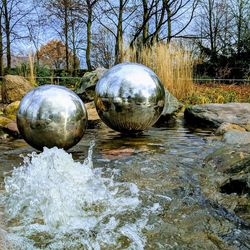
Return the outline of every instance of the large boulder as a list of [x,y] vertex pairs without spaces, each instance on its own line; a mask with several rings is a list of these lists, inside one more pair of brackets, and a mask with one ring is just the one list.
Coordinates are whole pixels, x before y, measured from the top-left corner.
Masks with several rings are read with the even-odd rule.
[[179,102],[177,98],[175,97],[165,88],[165,103],[163,111],[158,121],[157,120],[156,126],[160,126],[163,124],[171,125],[175,125],[176,121],[176,114],[180,111],[183,106],[183,104]]
[[167,117],[177,113],[183,106],[183,104],[179,102],[177,98],[175,97],[165,88],[165,103],[164,108],[162,114],[163,117]]
[[211,199],[215,199],[221,204],[231,210],[247,222],[250,223],[250,216],[249,218],[250,210],[250,144],[242,144],[239,148],[234,145],[226,145],[216,150],[205,158],[205,166],[209,167],[211,172],[213,176],[217,176],[210,182],[217,191],[216,193],[215,189],[211,194]]
[[77,87],[75,91],[78,96],[82,99],[84,103],[90,102],[94,100],[95,92],[95,88],[96,84],[98,81],[103,75],[107,70],[108,69],[102,68],[97,68],[97,69],[91,72],[89,72],[85,73]]
[[198,126],[202,126],[216,128],[220,127],[224,123],[228,123],[237,125],[243,128],[248,131],[250,131],[250,103],[227,103],[225,104],[213,104],[195,105],[186,109],[185,112],[185,117],[187,121],[193,124]]
[[7,75],[3,77],[3,79],[1,91],[2,101],[4,103],[10,103],[21,100],[25,94],[33,88],[32,84],[23,77],[21,76],[11,75]]

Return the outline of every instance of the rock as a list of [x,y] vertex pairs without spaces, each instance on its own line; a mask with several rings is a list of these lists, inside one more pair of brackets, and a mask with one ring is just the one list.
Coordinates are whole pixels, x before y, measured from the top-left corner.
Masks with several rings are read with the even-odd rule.
[[116,149],[109,149],[105,150],[105,149],[101,151],[103,158],[110,160],[112,160],[124,158],[131,156],[135,151],[135,149],[129,148],[120,148]]
[[2,140],[7,138],[8,136],[4,130],[5,130],[5,126],[8,124],[12,122],[13,121],[3,116],[0,116],[0,139]]
[[241,147],[237,147],[230,145],[226,145],[214,151],[214,152],[207,156],[204,162],[211,167],[223,173],[229,174],[242,173],[249,173],[250,167],[250,144],[246,144],[244,145],[239,146]]
[[175,97],[165,88],[165,103],[163,111],[159,119],[155,125],[156,126],[161,126],[161,124],[164,124],[173,125],[176,123],[175,116],[181,109],[183,106],[183,104],[179,102],[177,98]]
[[25,94],[33,88],[32,84],[23,77],[21,76],[11,75],[7,75],[3,77],[2,90],[1,89],[2,101],[4,103],[9,103],[17,101],[22,99]]
[[245,144],[238,147],[231,145],[226,145],[216,150],[208,156],[206,158],[204,163],[208,167],[212,168],[211,172],[215,172],[214,174],[218,179],[213,179],[213,185],[215,185],[218,193],[213,192],[211,199],[215,199],[216,196],[217,201],[227,207],[235,213],[245,221],[250,223],[250,216],[249,218],[250,210],[250,148],[250,144]]
[[186,120],[194,125],[199,126],[211,127],[216,128],[220,127],[224,123],[228,123],[237,125],[249,131],[250,123],[250,103],[228,103],[224,104],[213,104],[195,105],[186,109],[185,112],[185,116]]
[[246,144],[250,144],[250,132],[235,131],[231,130],[231,131],[226,132],[223,137],[224,142],[228,144],[235,144],[233,145],[241,144],[239,145]]
[[179,102],[177,98],[172,95],[166,88],[165,91],[165,105],[162,114],[162,116],[166,116],[175,114],[176,113],[183,107],[183,104]]
[[[0,249],[3,250],[8,250],[15,249],[14,245],[12,244],[11,244],[10,240],[9,240],[7,235],[8,235],[7,231],[6,231],[4,226],[0,224]],[[0,215],[0,220],[3,220],[3,217],[2,219]]]
[[17,127],[17,126],[16,122],[13,122],[13,121],[9,123],[3,128],[3,131],[14,138],[19,139],[23,137],[21,136]]
[[17,139],[21,138],[21,136],[17,127],[17,126],[16,122],[12,120],[2,116],[0,116],[0,135],[2,139],[6,138],[8,135],[12,137]]
[[33,88],[33,85],[27,80],[24,77],[15,75],[7,75],[3,77],[2,92],[2,102],[5,103],[10,103],[16,101],[21,100],[24,95]]
[[0,249],[2,250],[6,250],[11,248],[7,248],[7,242],[5,238],[5,233],[6,235],[5,231],[0,228]]
[[88,118],[88,129],[91,129],[98,128],[102,127],[103,124],[96,110],[94,102],[93,101],[89,103],[88,103],[85,105],[87,110]]
[[7,106],[4,110],[4,113],[6,117],[12,120],[16,120],[16,114],[18,110],[20,102],[21,101],[17,101],[13,102]]
[[[246,194],[250,194],[250,182],[248,181],[249,177],[249,175],[243,174],[245,175],[233,176],[229,178],[221,184],[220,191],[223,193],[230,194],[234,193],[235,194],[241,195]],[[249,209],[250,211],[250,206]]]
[[236,124],[226,123],[222,123],[218,129],[216,130],[215,134],[218,135],[222,135],[227,132],[230,131],[246,131],[246,129]]
[[90,102],[94,100],[95,92],[95,87],[97,82],[103,75],[107,70],[108,69],[102,68],[98,68],[94,71],[85,73],[80,82],[79,86],[76,88],[75,93],[82,99],[84,103]]

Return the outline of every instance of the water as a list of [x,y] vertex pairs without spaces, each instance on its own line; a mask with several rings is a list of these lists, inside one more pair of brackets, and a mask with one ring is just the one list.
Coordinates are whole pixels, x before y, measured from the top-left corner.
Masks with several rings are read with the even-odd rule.
[[[217,200],[228,199],[229,205],[235,198],[225,194],[221,194],[216,191],[216,183],[220,177],[217,172],[203,165],[203,159],[215,149],[222,145],[220,141],[213,137],[210,131],[199,131],[186,128],[180,119],[174,128],[153,128],[138,137],[125,137],[107,128],[98,130],[88,130],[82,141],[68,152],[57,148],[45,149],[43,153],[37,154],[21,140],[0,143],[0,151],[2,156],[0,162],[0,181],[3,185],[5,175],[5,188],[2,184],[2,204],[1,213],[5,239],[13,249],[249,249],[249,229],[247,223],[229,209],[219,204]],[[24,159],[19,155],[25,155]]]

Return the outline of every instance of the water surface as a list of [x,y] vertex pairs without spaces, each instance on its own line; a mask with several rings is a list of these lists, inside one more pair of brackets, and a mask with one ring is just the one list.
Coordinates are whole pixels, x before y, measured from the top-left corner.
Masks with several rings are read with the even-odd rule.
[[[221,147],[222,143],[213,136],[211,131],[190,129],[184,126],[181,118],[174,127],[170,128],[163,127],[150,129],[142,135],[134,137],[123,136],[107,128],[88,130],[80,143],[67,152],[72,154],[73,159],[64,151],[54,149],[44,152],[42,156],[32,155],[33,162],[26,162],[29,166],[29,171],[19,171],[10,172],[13,168],[19,166],[24,161],[20,155],[26,156],[34,150],[22,140],[5,141],[0,143],[0,180],[2,193],[5,197],[1,210],[2,217],[5,221],[2,226],[7,232],[7,237],[17,249],[71,249],[246,249],[250,248],[249,241],[249,229],[247,223],[227,208],[219,204],[218,199],[227,198],[227,194],[218,194],[216,184],[220,176],[212,169],[203,164],[203,159],[217,148]],[[90,154],[87,159],[90,143],[95,142],[92,159]],[[15,176],[6,181],[7,193],[3,184],[4,176],[11,176]]]

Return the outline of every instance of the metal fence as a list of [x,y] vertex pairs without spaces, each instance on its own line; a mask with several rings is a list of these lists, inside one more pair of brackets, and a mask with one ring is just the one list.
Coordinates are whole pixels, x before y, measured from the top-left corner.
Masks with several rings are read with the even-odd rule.
[[[76,86],[81,82],[82,77],[65,76],[65,77],[54,76],[50,76],[48,77],[35,77],[34,79],[37,83],[39,85],[49,84],[53,84],[67,86],[75,87]],[[230,84],[228,85],[234,84],[238,85],[239,84],[250,85],[250,79],[226,79],[208,78],[194,78],[193,81],[194,82],[198,84],[208,83],[211,84]],[[32,79],[29,77],[25,77],[28,81]],[[0,76],[0,81],[2,80],[3,76]]]
[[250,79],[218,79],[214,78],[208,79],[203,79],[195,78],[192,80],[196,83],[206,83],[223,84],[246,84],[246,85],[250,84]]
[[[33,78],[38,85],[51,84],[66,86],[71,87],[76,87],[81,81],[82,77],[63,77],[51,76],[49,77],[37,77]],[[29,77],[23,77],[29,81],[31,81],[31,78]],[[4,76],[0,76],[0,81],[2,81],[3,77]]]

